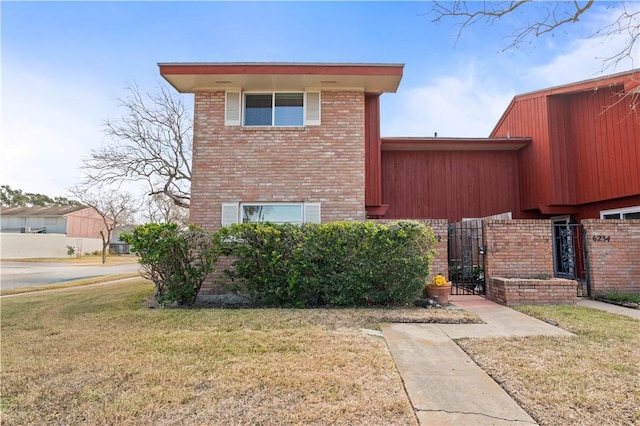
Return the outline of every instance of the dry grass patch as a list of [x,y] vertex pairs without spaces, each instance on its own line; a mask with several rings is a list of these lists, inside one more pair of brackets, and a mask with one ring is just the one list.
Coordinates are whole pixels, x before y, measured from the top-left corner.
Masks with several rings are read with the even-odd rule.
[[416,425],[416,419],[383,338],[362,333],[362,328],[377,328],[380,320],[427,320],[435,314],[441,319],[471,321],[475,318],[467,313],[418,309],[397,310],[381,309],[297,310],[271,309],[222,310],[208,309],[146,309],[142,301],[153,292],[153,286],[141,279],[126,282],[54,292],[29,294],[2,299],[2,335],[1,408],[2,420],[8,424],[154,424],[159,425],[248,424],[357,424]]
[[566,306],[552,306],[520,307],[518,310],[541,319],[553,319],[562,327],[576,334],[575,338],[558,338],[548,337],[464,340],[459,342],[463,349],[486,371],[499,383],[542,425],[578,424],[583,425],[640,425],[640,321],[584,307]]

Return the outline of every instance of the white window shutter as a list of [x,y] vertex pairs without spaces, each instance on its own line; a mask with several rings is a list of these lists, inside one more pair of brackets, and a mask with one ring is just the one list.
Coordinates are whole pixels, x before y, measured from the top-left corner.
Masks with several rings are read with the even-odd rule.
[[320,203],[304,203],[304,223],[321,223],[321,207]]
[[306,112],[305,119],[305,125],[321,125],[321,97],[320,92],[306,92],[305,107]]
[[238,223],[238,219],[239,203],[222,203],[222,218],[221,222],[222,226],[225,226],[233,224]]
[[225,126],[240,126],[241,122],[241,92],[226,92],[225,111]]

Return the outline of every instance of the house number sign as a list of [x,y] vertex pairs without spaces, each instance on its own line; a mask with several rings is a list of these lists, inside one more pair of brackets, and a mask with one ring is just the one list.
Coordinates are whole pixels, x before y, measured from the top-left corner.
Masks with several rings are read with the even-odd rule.
[[609,235],[601,235],[597,234],[592,236],[592,241],[595,242],[610,242],[611,240],[611,236]]

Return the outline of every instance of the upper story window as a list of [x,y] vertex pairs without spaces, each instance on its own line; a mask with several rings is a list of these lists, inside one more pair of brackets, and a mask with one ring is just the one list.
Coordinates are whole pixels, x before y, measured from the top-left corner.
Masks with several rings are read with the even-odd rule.
[[244,126],[304,126],[303,105],[304,93],[274,93],[272,94],[245,94]]
[[230,126],[265,127],[294,127],[314,125],[320,125],[320,92],[299,92],[243,93],[230,91],[226,93],[225,110],[225,125]]
[[601,211],[600,213],[601,219],[640,219],[640,206],[611,210]]

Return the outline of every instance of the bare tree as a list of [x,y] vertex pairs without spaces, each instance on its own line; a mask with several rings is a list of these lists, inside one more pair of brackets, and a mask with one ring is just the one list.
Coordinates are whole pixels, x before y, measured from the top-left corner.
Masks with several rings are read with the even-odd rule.
[[188,209],[178,206],[169,199],[161,194],[155,194],[144,198],[145,200],[141,208],[141,213],[143,221],[149,223],[170,223],[187,224],[189,212]]
[[124,115],[118,120],[109,120],[105,122],[105,134],[113,140],[109,143],[96,150],[92,150],[89,157],[84,160],[82,168],[86,174],[85,184],[120,184],[127,181],[146,182],[151,196],[160,194],[171,199],[175,205],[185,208],[189,208],[190,198],[192,144],[192,118],[181,99],[172,93],[167,86],[161,85],[157,93],[142,93],[137,85],[127,86],[127,95],[119,99],[120,107],[124,109]]
[[[593,10],[596,4],[595,0],[583,1],[544,1],[520,0],[518,1],[458,1],[446,2],[434,1],[432,6],[433,22],[440,23],[449,18],[459,23],[458,39],[465,29],[476,24],[483,24],[494,25],[502,18],[520,12],[527,11],[531,20],[523,27],[516,30],[507,38],[511,40],[503,50],[515,48],[532,37],[536,38],[552,33],[562,27],[579,22],[583,15]],[[640,40],[640,9],[636,2],[624,1],[615,2],[599,2],[605,4],[607,8],[616,10],[613,21],[605,24],[591,35],[591,37],[610,37],[616,35],[621,35],[625,37],[625,43],[620,51],[608,58],[603,58],[603,69],[613,66],[623,59],[632,56],[638,49],[637,45]]]
[[113,232],[118,226],[128,223],[132,221],[135,209],[134,198],[131,194],[98,187],[99,189],[88,187],[85,185],[77,185],[68,191],[83,204],[94,209],[101,218],[104,226],[99,232],[102,240],[102,264],[106,263],[106,257]]

